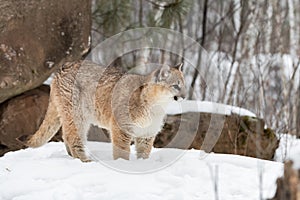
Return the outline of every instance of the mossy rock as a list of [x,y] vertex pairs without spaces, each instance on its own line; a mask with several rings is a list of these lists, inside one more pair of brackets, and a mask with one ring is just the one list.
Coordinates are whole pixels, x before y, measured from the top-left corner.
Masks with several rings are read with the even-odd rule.
[[[279,143],[279,141],[274,132],[270,128],[264,129],[265,124],[263,119],[246,116],[232,115],[226,116],[218,116],[226,118],[225,119],[223,128],[216,144],[213,146],[212,151],[218,153],[222,153],[235,154],[249,156],[263,159],[272,160]],[[178,132],[179,126],[184,127],[187,137],[194,131],[197,131],[194,139],[188,148],[192,148],[206,150],[203,146],[203,142],[206,136],[206,134],[211,124],[212,114],[208,113],[200,113],[200,118],[197,118],[195,113],[186,113],[184,115],[189,117],[182,117],[182,115],[168,116],[164,127],[160,134],[156,138],[154,146],[157,147],[166,147]],[[171,147],[181,148],[180,141],[176,145]],[[194,130],[195,123],[198,123],[198,129]],[[185,120],[180,121],[181,117]],[[182,140],[185,142],[183,137]]]

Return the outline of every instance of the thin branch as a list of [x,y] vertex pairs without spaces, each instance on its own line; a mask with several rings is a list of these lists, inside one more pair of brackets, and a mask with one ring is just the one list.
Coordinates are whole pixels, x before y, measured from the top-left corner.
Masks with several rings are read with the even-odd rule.
[[183,0],[177,0],[174,2],[169,3],[165,2],[157,2],[150,0],[145,0],[155,6],[156,8],[160,8],[164,9],[172,7],[177,5],[181,3],[182,3]]

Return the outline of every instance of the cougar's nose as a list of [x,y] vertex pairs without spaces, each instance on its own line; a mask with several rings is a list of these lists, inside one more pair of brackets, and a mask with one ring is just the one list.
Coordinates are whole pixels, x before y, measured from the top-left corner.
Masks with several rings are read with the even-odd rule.
[[185,99],[185,96],[174,96],[174,100],[177,101],[181,101]]

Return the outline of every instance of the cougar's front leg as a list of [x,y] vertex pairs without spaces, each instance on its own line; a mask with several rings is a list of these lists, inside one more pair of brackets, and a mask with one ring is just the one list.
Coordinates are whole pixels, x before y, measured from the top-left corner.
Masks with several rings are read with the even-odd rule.
[[137,158],[142,158],[144,159],[149,158],[150,153],[154,142],[155,137],[144,138],[138,137],[136,138],[135,139],[135,145],[137,154]]
[[63,121],[62,127],[63,137],[66,148],[69,154],[71,154],[71,156],[75,158],[79,158],[82,162],[87,162],[91,161],[87,156],[85,150],[83,138],[80,135],[81,131],[82,132],[86,130],[83,130],[83,127],[77,128],[77,126],[73,123],[75,122],[68,120],[70,121],[64,122]]
[[111,131],[111,136],[113,148],[113,158],[115,159],[122,158],[128,160],[129,160],[130,150],[131,136],[127,134],[121,130],[117,127],[114,127]]

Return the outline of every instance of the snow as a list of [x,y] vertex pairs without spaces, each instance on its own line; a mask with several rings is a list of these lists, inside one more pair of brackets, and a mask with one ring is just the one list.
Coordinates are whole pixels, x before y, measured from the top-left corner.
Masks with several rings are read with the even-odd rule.
[[54,73],[53,73],[48,77],[49,78],[42,83],[45,85],[49,85],[49,87],[54,77]]
[[[208,154],[198,150],[160,149],[155,149],[148,160],[136,160],[133,155],[130,161],[120,160],[111,160],[111,143],[88,142],[88,147],[91,152],[96,151],[102,156],[101,160],[84,163],[67,155],[64,144],[52,142],[36,149],[27,149],[8,153],[0,158],[0,200],[12,199],[19,200],[27,200],[44,199],[49,200],[66,199],[70,200],[83,199],[95,200],[102,199],[151,199],[155,200],[162,199],[215,199],[215,184],[217,188],[217,194],[220,199],[241,200],[239,199],[258,200],[261,191],[263,198],[270,198],[275,194],[276,186],[276,178],[282,175],[283,167],[281,163],[234,155]],[[124,170],[128,167],[139,169],[149,166],[155,168],[163,163],[164,167],[155,170],[136,173]],[[182,155],[171,163],[168,158],[178,154]],[[262,173],[262,181],[258,181],[260,173]],[[103,161],[112,166],[104,165]],[[120,168],[115,169],[116,165]]]
[[276,151],[275,158],[276,161],[282,162],[288,160],[292,160],[294,163],[294,168],[299,169],[300,169],[300,139],[297,139],[296,136],[294,136],[287,134],[281,134],[278,136],[280,139],[279,147]]
[[187,101],[177,102],[173,102],[167,107],[166,112],[167,114],[172,115],[189,112],[198,112],[211,113],[227,115],[236,114],[243,116],[257,117],[256,116],[256,115],[250,111],[243,108],[213,102],[205,101],[197,101],[185,100]]

